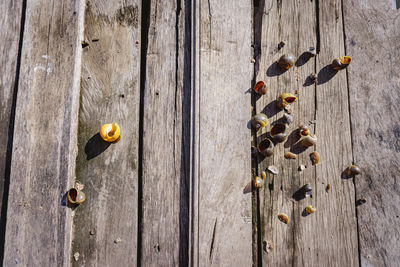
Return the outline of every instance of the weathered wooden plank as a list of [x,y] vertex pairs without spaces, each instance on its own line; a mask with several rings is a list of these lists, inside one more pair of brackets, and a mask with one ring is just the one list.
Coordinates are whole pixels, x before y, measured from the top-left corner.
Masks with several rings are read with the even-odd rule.
[[[281,93],[298,91],[298,102],[293,105],[294,122],[289,128],[287,141],[276,146],[274,156],[263,160],[259,165],[259,172],[274,164],[281,171],[277,176],[269,175],[261,195],[261,219],[263,250],[263,265],[328,266],[357,265],[357,234],[354,205],[354,188],[351,182],[341,179],[341,173],[352,156],[347,103],[346,76],[345,72],[340,73],[327,84],[325,66],[344,53],[343,32],[340,13],[340,2],[323,2],[320,7],[316,2],[293,1],[289,4],[267,0],[264,7],[265,16],[262,27],[261,54],[257,80],[265,79],[271,90],[258,101],[256,107],[256,112],[265,112],[270,118],[272,124],[283,116],[276,109],[274,101]],[[308,124],[311,132],[315,132],[318,137],[317,145],[304,150],[295,144],[298,134],[295,130],[300,124]],[[284,73],[273,64],[284,53],[293,54],[298,60],[297,66]],[[313,186],[313,198],[298,199],[297,190],[307,182]],[[311,59],[304,64],[303,52],[310,46],[321,47],[321,51],[315,59]],[[321,162],[315,167],[311,165],[309,154],[315,150],[321,154]],[[306,78],[313,72],[320,72],[320,85],[316,87]],[[278,220],[277,213],[287,213],[291,221],[287,226]],[[317,208],[317,213],[305,217],[304,209],[307,204]],[[297,159],[289,161],[282,156],[287,150],[297,154]],[[258,142],[266,137],[270,127],[258,133]],[[324,189],[329,182],[334,190],[328,193]],[[298,168],[302,163],[308,167],[301,173]],[[277,49],[280,41],[287,43],[283,48]],[[275,249],[267,250],[270,243]],[[340,135],[332,129],[340,129]],[[316,124],[310,123],[315,120]]]
[[[275,146],[273,158],[258,157],[260,162],[258,171],[267,171],[268,166],[275,165],[279,170],[279,175],[273,175],[269,173],[263,189],[260,191],[262,259],[263,265],[270,266],[302,265],[307,266],[312,265],[315,249],[323,240],[309,244],[309,240],[319,234],[313,232],[315,225],[315,217],[303,217],[302,213],[306,205],[314,204],[312,199],[293,200],[293,194],[302,186],[307,183],[315,187],[315,168],[310,165],[309,154],[314,149],[301,150],[296,144],[298,137],[297,127],[301,124],[309,125],[311,132],[314,132],[314,125],[308,123],[315,119],[315,87],[307,78],[310,74],[315,72],[315,59],[303,53],[310,47],[316,47],[316,25],[315,2],[293,1],[284,4],[278,1],[266,1],[264,9],[258,11],[264,13],[263,20],[255,27],[262,32],[257,47],[261,54],[257,56],[257,80],[264,80],[267,84],[269,89],[267,94],[258,99],[256,106],[256,113],[264,112],[270,118],[270,125],[258,132],[257,142],[261,141],[267,137],[272,126],[278,122],[282,122],[283,111],[277,110],[275,101],[279,95],[285,92],[295,94],[299,99],[293,106],[293,123],[289,125],[287,133],[289,138],[284,142]],[[284,54],[292,54],[297,61],[295,66],[283,73],[277,66],[276,61]],[[286,225],[279,221],[277,216],[280,212],[289,215],[290,223]],[[297,156],[297,160],[289,160],[284,158],[284,152],[293,151]],[[303,164],[308,167],[301,172],[297,169]],[[278,44],[284,42],[284,46]]]
[[[79,258],[72,257],[73,266],[135,266],[137,261],[138,179],[139,110],[140,100],[140,40],[141,2],[137,0],[125,1],[90,1],[86,1],[84,39],[88,45],[83,50],[81,81],[81,99],[79,117],[78,152],[76,178],[85,185],[84,191],[88,200],[78,207],[74,216],[74,237],[71,256],[79,253]],[[115,144],[110,144],[102,140],[98,133],[102,124],[117,122],[121,129],[121,140]]]
[[398,243],[400,236],[400,206],[400,189],[398,185],[400,170],[400,126],[399,122],[400,116],[399,102],[400,98],[400,21],[399,10],[392,10],[389,1],[368,1],[346,0],[343,7],[344,15],[347,54],[351,55],[353,60],[348,70],[348,75],[352,137],[353,142],[354,162],[362,168],[362,174],[355,178],[356,192],[357,199],[365,198],[368,202],[357,207],[359,232],[360,260],[362,266],[397,266],[400,261],[400,247]]
[[146,266],[168,266],[187,265],[188,257],[188,185],[189,173],[190,95],[190,76],[189,55],[190,44],[186,40],[191,37],[186,31],[191,28],[187,19],[189,15],[187,10],[190,6],[188,1],[157,1],[151,1],[149,13],[148,46],[146,53],[146,60],[144,96],[143,143],[143,176],[142,180],[143,196],[142,204],[143,214],[142,222],[141,265]]
[[[320,52],[317,58],[318,82],[316,98],[317,112],[316,117],[317,121],[316,128],[316,133],[319,139],[316,148],[321,156],[321,163],[316,167],[317,185],[315,194],[318,194],[315,204],[318,210],[317,222],[315,231],[319,232],[319,237],[324,236],[328,239],[319,244],[319,253],[314,262],[316,266],[326,265],[333,266],[354,266],[359,265],[356,216],[355,207],[355,189],[351,179],[345,179],[343,172],[352,161],[352,149],[349,115],[347,82],[346,71],[334,72],[330,65],[333,59],[345,55],[341,0],[334,1],[319,1],[319,14]],[[328,182],[332,188],[329,193],[324,192]]]
[[251,132],[246,128],[250,115],[250,94],[246,93],[251,85],[252,68],[251,57],[251,1],[196,1],[192,15],[195,39],[193,42],[195,46],[193,68],[194,74],[193,103],[193,160],[191,196],[192,206],[191,245],[190,262],[196,266],[248,266],[252,265],[251,206],[251,194],[243,194],[243,188],[250,179],[250,161],[249,149]]
[[79,85],[80,61],[80,38],[83,18],[81,1],[62,2],[58,1],[28,1],[26,8],[26,17],[16,110],[8,207],[4,262],[5,266],[23,265],[64,266],[68,265],[70,245],[71,212],[59,204],[62,196],[70,186],[74,176],[76,149],[76,137]]
[[16,84],[17,82],[16,78],[17,66],[18,51],[19,47],[21,26],[22,6],[22,2],[2,1],[0,4],[0,10],[4,11],[0,19],[0,51],[0,135],[4,137],[0,141],[0,208],[1,212],[0,217],[0,252],[0,259],[3,253],[5,233],[6,213],[6,207],[2,199],[7,199],[8,195],[7,189],[10,175],[11,153],[11,149],[13,130],[13,117],[12,108],[15,103]]

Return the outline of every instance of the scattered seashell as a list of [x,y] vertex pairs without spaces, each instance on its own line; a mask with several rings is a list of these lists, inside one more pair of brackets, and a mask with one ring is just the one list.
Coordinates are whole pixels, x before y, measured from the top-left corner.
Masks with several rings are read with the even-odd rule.
[[310,80],[312,83],[316,83],[317,81],[317,75],[314,73],[313,73],[309,75]]
[[294,120],[292,115],[285,113],[283,116],[285,123],[289,125],[290,124],[294,121],[292,120]]
[[289,105],[284,108],[284,109],[287,114],[292,114],[293,112],[293,108]]
[[75,252],[74,255],[74,260],[77,261],[78,261],[80,256],[79,252]]
[[83,184],[79,181],[75,181],[75,186],[74,187],[79,191],[83,190],[84,188],[84,184]]
[[285,46],[287,44],[283,41],[281,41],[278,45],[278,50],[279,50]]
[[115,123],[109,124],[105,124],[101,127],[100,132],[100,134],[103,140],[109,142],[118,142],[120,137],[120,128],[118,124],[114,122]]
[[299,142],[300,142],[300,145],[304,147],[307,147],[315,145],[317,143],[317,139],[316,135],[312,134],[308,134],[310,135],[304,136],[302,137]]
[[305,165],[300,165],[299,167],[299,171],[303,171],[306,167]]
[[327,193],[328,192],[331,190],[331,184],[328,184],[325,189]]
[[262,154],[267,157],[271,156],[273,154],[274,146],[273,142],[269,139],[267,138],[265,139],[259,143],[258,147],[258,151]]
[[74,204],[80,204],[84,202],[86,198],[85,194],[81,191],[80,191],[75,188],[71,188],[67,193],[67,198],[69,203]]
[[277,62],[280,68],[284,70],[288,70],[289,69],[295,64],[295,60],[294,56],[289,54],[284,54],[286,55],[282,55]]
[[257,130],[261,128],[264,128],[269,122],[268,118],[265,114],[261,113],[254,115],[251,120],[252,127]]
[[259,177],[257,175],[254,181],[254,184],[255,188],[262,188],[264,183],[263,180]]
[[314,57],[317,53],[316,54],[316,49],[313,47],[309,47],[306,52],[309,56]]
[[278,214],[278,219],[286,224],[290,223],[289,222],[289,218],[288,215],[284,214],[285,213],[282,213]]
[[279,173],[278,168],[276,166],[272,165],[267,168],[271,173],[276,175],[277,174]]
[[286,152],[284,155],[285,158],[288,159],[296,159],[297,158],[296,154],[295,154],[291,152]]
[[255,63],[256,62],[254,58],[252,58],[251,61],[251,63]]
[[311,214],[315,212],[316,210],[316,208],[314,208],[310,205],[308,206],[306,206],[305,211],[309,214]]
[[96,229],[94,228],[93,227],[90,231],[90,235],[95,235],[96,233]]
[[356,206],[359,206],[364,204],[368,201],[364,198],[360,198],[362,199],[358,199],[356,202]]
[[283,93],[278,97],[277,102],[277,108],[279,109],[283,109],[287,107],[289,105],[293,103],[297,100],[297,97],[294,95],[290,93]]
[[361,173],[361,171],[359,167],[355,165],[350,165],[347,170],[347,175],[350,176],[357,175]]
[[349,56],[344,56],[333,60],[332,63],[332,68],[335,70],[341,70],[347,67],[351,62],[351,57]]
[[318,164],[320,160],[320,156],[318,152],[315,151],[310,154],[310,158],[312,162],[312,165],[316,165]]
[[261,174],[262,179],[265,180],[267,177],[267,175],[265,171],[262,171]]
[[308,126],[304,125],[300,125],[299,127],[299,131],[298,129],[300,137],[306,136],[310,134],[310,130],[309,130]]
[[120,239],[119,237],[115,239],[114,242],[114,243],[118,244],[118,243],[122,242],[121,237]]
[[265,241],[264,239],[263,244],[263,250],[267,253],[271,253],[273,250],[274,249],[273,244],[271,241]]
[[257,94],[264,95],[267,93],[267,88],[264,82],[262,81],[258,81],[260,82],[257,82],[254,88],[254,90]]
[[310,197],[311,195],[312,190],[312,186],[309,184],[305,184],[304,186],[300,188],[301,192],[303,192],[304,196],[306,197]]
[[273,140],[278,143],[284,142],[286,140],[287,136],[287,125],[282,123],[277,123],[272,127],[270,131],[270,135]]

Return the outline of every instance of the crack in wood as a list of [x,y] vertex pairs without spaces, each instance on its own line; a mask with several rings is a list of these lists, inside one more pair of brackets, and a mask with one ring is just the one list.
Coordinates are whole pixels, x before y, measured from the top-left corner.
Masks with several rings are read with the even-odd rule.
[[212,258],[214,246],[215,237],[216,233],[217,219],[216,217],[215,221],[212,234],[210,249],[209,258],[211,264],[212,262]]

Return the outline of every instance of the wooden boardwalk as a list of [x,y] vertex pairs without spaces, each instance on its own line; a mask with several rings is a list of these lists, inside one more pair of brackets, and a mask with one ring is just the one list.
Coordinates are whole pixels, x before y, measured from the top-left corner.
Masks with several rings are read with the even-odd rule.
[[[400,9],[396,9],[396,1],[384,0],[258,0],[250,1],[185,0],[167,1],[148,0],[22,1],[3,0],[0,5],[0,104],[0,261],[3,266],[312,266],[400,266],[400,107]],[[275,99],[283,92],[295,93],[299,100],[292,105],[294,121],[289,127],[287,141],[276,146],[272,157],[251,159],[250,146],[259,143],[284,113],[276,108]],[[305,123],[318,137],[317,145],[300,151],[295,148],[296,128]],[[100,125],[116,121],[121,127],[122,140],[115,144],[104,143],[99,134]],[[65,193],[78,182],[84,184],[87,201],[74,208],[65,205]],[[268,174],[263,188],[247,191],[249,182],[271,165],[277,166],[279,175]],[[298,59],[296,66],[283,73],[276,68],[276,60],[288,52]],[[268,116],[270,125],[257,132],[249,128],[251,115],[261,112]],[[349,54],[353,60],[347,69],[333,72],[329,66],[333,58]],[[254,94],[252,88],[258,80],[264,80],[269,88],[267,94],[261,97]],[[295,197],[300,187],[308,183],[313,187],[312,198],[299,199]],[[345,168],[353,163],[361,167],[362,173],[354,178],[344,175]],[[308,47],[316,47],[317,56],[306,60],[301,56]],[[312,166],[308,154],[317,150],[321,156],[320,164]],[[316,213],[305,216],[304,209],[308,204],[317,208]],[[289,224],[282,223],[276,216],[285,212],[290,218]],[[283,155],[290,150],[296,153],[296,160],[285,159]],[[318,83],[312,84],[307,78],[312,72],[318,75]],[[298,171],[301,164],[307,165],[303,171]]]

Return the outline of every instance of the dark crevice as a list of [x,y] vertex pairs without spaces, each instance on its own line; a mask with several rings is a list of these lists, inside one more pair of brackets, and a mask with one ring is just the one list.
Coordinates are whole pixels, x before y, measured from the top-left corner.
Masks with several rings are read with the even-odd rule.
[[184,1],[184,31],[183,36],[179,34],[180,16],[182,8],[181,4],[181,0],[178,0],[177,4],[176,19],[176,73],[176,86],[178,86],[179,56],[180,38],[184,38],[183,70],[182,115],[181,144],[181,162],[180,185],[180,199],[179,222],[179,266],[188,266],[189,262],[189,245],[190,211],[190,166],[191,118],[191,44],[191,0]]
[[215,221],[212,234],[210,249],[209,258],[210,263],[212,263],[212,256],[215,238],[216,233],[217,219],[216,217]]
[[150,0],[142,0],[141,23],[141,39],[140,82],[140,95],[139,118],[139,129],[138,152],[138,208],[137,251],[137,266],[141,266],[142,248],[142,233],[143,211],[142,205],[143,203],[143,145],[144,113],[144,101],[146,78],[147,59],[148,39],[150,22],[151,2]]
[[315,0],[316,18],[316,49],[317,55],[320,51],[320,27],[319,10],[319,0]]
[[[254,63],[253,77],[251,82],[251,106],[253,107],[252,116],[258,113],[256,103],[257,97],[253,91],[252,88],[254,88],[259,70],[260,62],[262,51],[261,47],[262,33],[262,21],[264,12],[265,4],[265,0],[253,0],[253,17],[252,21],[253,23],[252,27],[253,33],[253,54],[255,62]],[[253,251],[253,266],[262,266],[262,237],[260,205],[260,193],[258,189],[252,195],[253,198],[252,205],[256,205],[255,213],[253,207],[253,227],[257,228],[252,230],[256,232],[256,240],[253,239],[253,242],[256,242],[256,252]],[[254,175],[252,175],[252,180],[259,174],[258,163],[256,159],[252,160],[251,166],[254,171]],[[252,131],[253,146],[257,147],[258,144],[257,139],[257,131],[253,128]]]
[[21,58],[23,45],[23,41],[25,25],[26,12],[27,0],[22,0],[22,7],[20,25],[20,29],[19,38],[17,59],[16,64],[16,68],[14,82],[13,95],[10,116],[9,120],[8,137],[7,147],[6,154],[5,171],[4,178],[4,187],[2,199],[1,213],[0,224],[0,258],[1,260],[0,265],[3,265],[2,259],[4,259],[5,238],[6,234],[7,213],[10,182],[11,166],[12,152],[14,132],[14,128],[15,116],[17,100],[19,80],[21,64]]
[[[348,102],[348,106],[350,133],[351,144],[352,158],[352,164],[354,164],[355,163],[354,158],[354,147],[353,132],[352,123],[350,95],[349,76],[348,70],[346,67],[346,81],[347,89],[348,97],[347,95]],[[359,220],[358,211],[358,207],[355,207],[356,222],[357,232],[357,242],[358,254],[359,266],[361,266],[361,256],[360,239]],[[344,47],[345,55],[347,55],[347,49],[346,38],[344,14],[344,6],[343,0],[341,0],[342,25],[343,29],[343,33]],[[353,176],[354,196],[354,202],[356,206],[357,200],[357,189],[354,177]]]

